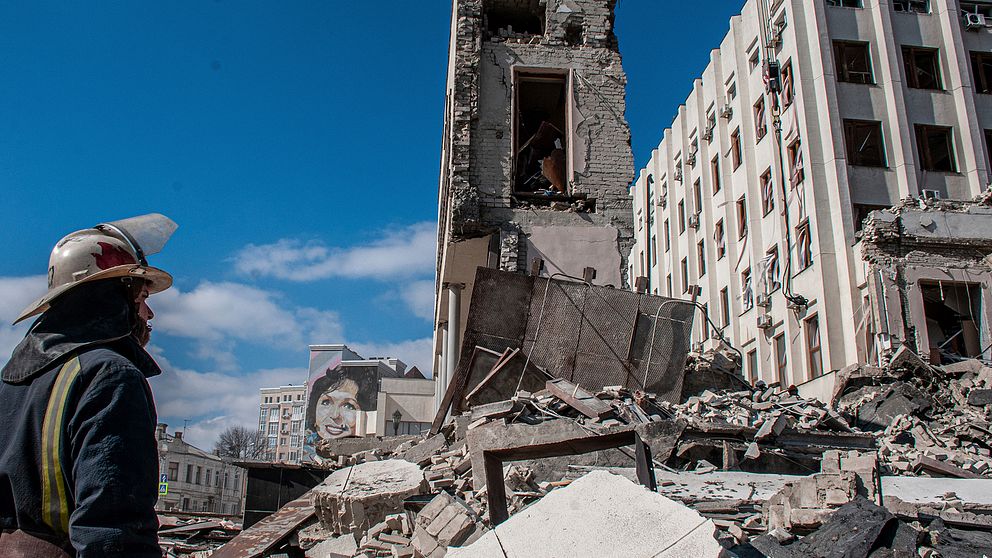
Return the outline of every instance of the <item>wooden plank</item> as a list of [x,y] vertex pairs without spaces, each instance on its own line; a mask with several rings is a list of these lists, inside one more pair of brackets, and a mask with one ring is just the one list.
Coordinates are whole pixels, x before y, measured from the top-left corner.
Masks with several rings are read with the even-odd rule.
[[982,476],[953,465],[924,456],[920,456],[916,461],[913,468],[917,471],[923,469],[931,473],[935,473],[942,476],[960,478],[984,478]]
[[271,515],[259,521],[216,550],[210,557],[215,558],[253,558],[261,556],[268,551],[276,547],[285,540],[297,529],[316,514],[311,500],[313,491],[309,491],[300,497],[288,503]]
[[601,419],[613,412],[613,406],[597,398],[577,385],[562,379],[547,381],[546,387],[551,393],[586,416],[592,419]]

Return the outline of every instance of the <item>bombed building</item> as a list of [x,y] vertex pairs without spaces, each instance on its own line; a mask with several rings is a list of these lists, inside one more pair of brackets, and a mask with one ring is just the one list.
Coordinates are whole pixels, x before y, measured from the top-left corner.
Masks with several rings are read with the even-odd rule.
[[[988,265],[981,262],[987,251],[980,228],[985,208],[945,212],[937,200],[970,201],[989,185],[992,118],[989,54],[992,36],[986,24],[992,6],[988,2],[926,1],[879,2],[843,1],[807,2],[751,0],[731,19],[729,33],[711,54],[709,63],[632,188],[637,229],[631,274],[646,277],[652,292],[678,296],[699,288],[698,296],[716,325],[744,354],[748,379],[797,385],[852,364],[881,364],[904,343],[927,359],[985,356],[992,339],[985,314]],[[903,235],[901,250],[867,246],[880,238],[864,231],[869,213],[900,205],[899,218],[889,214],[875,220],[892,248],[891,234]],[[694,339],[704,342],[713,332],[699,321]],[[979,266],[944,265],[952,253]],[[893,263],[908,256],[910,266]]]
[[458,351],[478,266],[549,276],[560,273],[619,288],[629,287],[627,256],[633,243],[630,199],[626,192],[633,175],[629,128],[624,116],[626,79],[613,26],[615,0],[460,0],[453,2],[439,192],[439,218],[434,346],[439,398],[448,382]]

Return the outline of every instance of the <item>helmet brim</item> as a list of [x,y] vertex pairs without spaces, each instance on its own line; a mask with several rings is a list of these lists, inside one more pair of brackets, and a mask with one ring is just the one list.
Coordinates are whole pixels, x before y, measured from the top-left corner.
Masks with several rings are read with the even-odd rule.
[[153,267],[132,264],[108,268],[74,282],[62,285],[49,291],[44,295],[26,307],[14,321],[14,325],[21,321],[44,312],[49,309],[51,302],[66,292],[79,285],[85,283],[105,279],[130,277],[145,280],[148,284],[150,294],[158,293],[171,287],[173,280],[172,276],[163,270]]

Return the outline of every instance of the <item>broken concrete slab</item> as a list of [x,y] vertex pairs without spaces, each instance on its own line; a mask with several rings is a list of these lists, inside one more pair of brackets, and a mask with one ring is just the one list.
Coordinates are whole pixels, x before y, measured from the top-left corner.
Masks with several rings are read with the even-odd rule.
[[715,525],[687,507],[618,476],[602,471],[593,471],[566,487],[554,490],[538,502],[518,513],[471,545],[460,548],[449,548],[448,558],[477,558],[496,556],[511,558],[543,558],[560,557],[565,553],[572,558],[620,558],[677,557],[692,556],[697,558],[718,557],[723,550],[714,537]]
[[401,511],[405,499],[423,493],[426,484],[423,471],[415,464],[402,460],[393,459],[363,463],[335,471],[320,485],[313,490],[313,504],[319,520],[326,529],[334,534],[353,533],[360,537],[371,527],[384,520],[387,515]]
[[861,407],[858,411],[858,424],[864,430],[882,430],[889,426],[897,416],[916,414],[927,410],[932,406],[932,402],[928,396],[907,382],[900,382],[893,385],[881,395]]
[[419,556],[430,557],[443,554],[449,546],[454,546],[473,543],[487,531],[477,513],[462,500],[442,491],[428,503],[417,517],[413,540],[411,544]]
[[[902,545],[906,544],[905,538],[894,537],[898,522],[890,512],[863,498],[858,498],[830,513],[829,517],[819,529],[788,546],[784,546],[769,535],[757,538],[751,542],[754,547],[768,556],[794,558],[812,556],[827,558],[866,558],[877,548],[883,545],[879,543],[884,539],[886,545],[894,543]],[[915,552],[916,547],[914,539],[913,545],[895,549]],[[884,547],[892,549],[892,545]]]
[[992,389],[971,389],[968,394],[968,404],[974,406],[981,406],[992,405]]
[[436,434],[421,441],[416,445],[396,457],[418,465],[424,465],[430,462],[431,457],[447,449],[447,440],[443,434]]
[[306,558],[351,558],[358,551],[358,545],[353,534],[345,534],[338,537],[330,538],[319,543],[305,552]]
[[881,478],[882,491],[884,498],[895,497],[905,502],[917,504],[944,503],[944,496],[948,493],[953,492],[966,504],[976,504],[992,508],[992,479],[969,479],[892,476],[885,476]]

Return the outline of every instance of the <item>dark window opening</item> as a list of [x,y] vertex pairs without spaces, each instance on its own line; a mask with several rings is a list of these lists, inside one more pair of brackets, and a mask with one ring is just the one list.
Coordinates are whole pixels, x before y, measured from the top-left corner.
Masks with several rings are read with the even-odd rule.
[[930,0],[894,0],[893,5],[894,11],[906,13],[929,14],[930,12]]
[[902,49],[907,82],[908,86],[912,88],[938,90],[943,90],[939,67],[939,57],[937,49],[919,47],[903,46]]
[[711,169],[713,185],[713,193],[715,194],[719,192],[721,188],[721,181],[719,165],[719,156],[713,158],[711,162]]
[[863,8],[862,0],[825,0],[828,6],[836,7],[859,8]]
[[753,109],[755,124],[756,141],[760,142],[767,133],[767,126],[765,122],[765,105],[763,97],[754,105]]
[[571,18],[564,24],[564,39],[567,46],[582,46],[584,41],[583,36],[583,23],[581,19],[575,18]]
[[742,162],[742,158],[740,138],[740,129],[738,128],[731,134],[731,151],[732,167],[734,171],[739,168]]
[[701,277],[705,275],[706,271],[705,246],[704,241],[700,240],[697,244],[697,257],[698,275]]
[[784,333],[774,337],[776,364],[776,380],[783,388],[789,385],[788,381],[787,366],[788,352]]
[[793,102],[795,97],[794,80],[791,61],[790,61],[783,66],[781,71],[782,87],[782,91],[780,95],[781,101],[783,106],[783,110],[788,108]]
[[737,227],[739,240],[747,235],[747,213],[746,200],[745,196],[743,196],[737,200],[736,205]]
[[989,170],[992,171],[992,130],[986,129],[984,132],[986,146],[987,157],[989,165]]
[[805,325],[806,334],[807,354],[809,362],[810,379],[817,378],[823,374],[823,368],[821,350],[820,330],[819,326],[818,317],[815,315],[806,320]]
[[747,353],[747,370],[748,380],[752,385],[759,379],[758,362],[757,350],[753,349]]
[[797,240],[797,263],[800,272],[812,264],[812,258],[811,239],[809,222],[807,220],[798,226],[796,230]]
[[716,224],[714,232],[714,239],[716,246],[717,259],[719,260],[726,256],[725,230],[724,222],[722,218]]
[[741,274],[741,287],[743,312],[746,312],[753,308],[754,304],[754,291],[752,285],[752,276],[751,269],[747,267]]
[[727,328],[730,324],[731,316],[730,308],[729,293],[728,288],[723,288],[720,292],[722,326]]
[[484,4],[483,18],[485,27],[489,37],[509,37],[521,35],[530,36],[543,35],[545,27],[545,11],[539,0],[510,1],[506,0],[487,0]]
[[834,46],[835,62],[838,81],[843,82],[865,84],[874,84],[874,79],[872,73],[868,43],[859,42],[835,41]]
[[680,235],[684,233],[686,229],[686,216],[685,211],[684,200],[680,200],[678,204],[678,208],[679,232]]
[[992,53],[978,52],[970,52],[974,81],[974,86],[977,93],[986,94],[992,94]]
[[790,167],[790,183],[792,187],[795,187],[803,181],[805,176],[802,152],[802,146],[801,139],[797,138],[788,146],[787,150]]
[[765,285],[765,294],[769,294],[777,290],[781,287],[780,276],[780,269],[778,253],[778,247],[776,246],[768,250],[763,261],[765,271],[764,275]]
[[951,128],[946,127],[923,125],[916,125],[915,127],[918,150],[922,168],[927,171],[946,172],[956,172],[956,162],[954,154]]
[[516,88],[514,150],[516,162],[514,189],[518,193],[528,193],[539,192],[548,194],[568,195],[568,181],[566,170],[568,144],[567,139],[567,77],[563,75],[521,75],[517,79]]
[[934,281],[920,281],[931,359],[932,363],[953,362],[962,358],[973,358],[981,356],[982,347],[981,332],[983,327],[982,322],[981,284]]
[[986,2],[960,2],[959,6],[963,17],[969,14],[981,15],[987,18],[992,17],[992,3]]
[[886,166],[882,133],[881,122],[874,121],[844,120],[846,144],[849,164],[857,166],[882,167]]
[[761,191],[763,216],[767,216],[775,207],[774,198],[774,185],[772,180],[771,169],[769,168],[760,176],[760,185]]
[[854,204],[853,207],[855,231],[860,232],[863,228],[864,222],[872,211],[887,209],[889,206],[882,205],[862,204]]
[[688,293],[689,280],[688,265],[687,258],[683,258],[681,261],[681,281],[682,293]]

